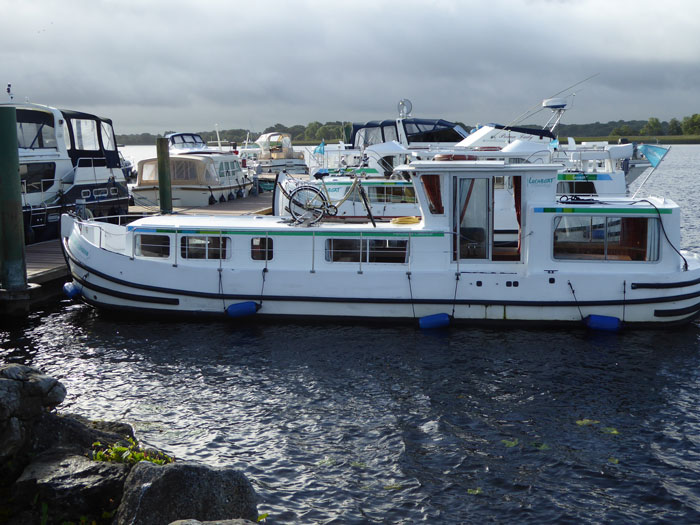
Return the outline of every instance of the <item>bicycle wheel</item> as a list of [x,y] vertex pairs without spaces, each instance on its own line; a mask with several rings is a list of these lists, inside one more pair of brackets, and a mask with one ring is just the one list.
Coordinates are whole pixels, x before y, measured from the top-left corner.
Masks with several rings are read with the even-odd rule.
[[328,204],[327,199],[320,189],[309,185],[302,185],[292,190],[289,194],[289,211],[293,218],[297,222],[302,222],[307,221],[311,224],[318,222],[323,216]]

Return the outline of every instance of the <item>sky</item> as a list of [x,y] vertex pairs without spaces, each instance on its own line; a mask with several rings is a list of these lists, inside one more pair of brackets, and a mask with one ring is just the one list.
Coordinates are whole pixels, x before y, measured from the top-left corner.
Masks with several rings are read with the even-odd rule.
[[[509,124],[553,95],[568,96],[571,107],[562,120],[563,124],[681,118],[700,112],[700,1],[693,0],[431,0],[298,0],[239,1],[235,0],[0,0],[0,102],[9,101],[4,87],[11,83],[15,101],[28,101],[110,117],[118,134],[241,129],[259,131],[278,122],[288,126],[316,121],[363,121],[395,118],[399,99],[410,99],[415,117],[447,119],[472,124],[494,122]],[[545,123],[549,114],[542,112],[523,123]]]

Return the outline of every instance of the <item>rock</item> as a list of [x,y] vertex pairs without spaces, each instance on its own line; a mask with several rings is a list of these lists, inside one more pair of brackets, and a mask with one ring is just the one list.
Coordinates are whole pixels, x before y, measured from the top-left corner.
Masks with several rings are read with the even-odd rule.
[[47,514],[52,523],[79,522],[82,516],[88,518],[88,522],[100,519],[103,513],[115,512],[130,467],[125,464],[93,461],[84,456],[71,454],[69,449],[53,449],[36,457],[17,480],[12,489],[14,503],[22,508],[31,508],[46,504]]
[[53,408],[64,400],[66,393],[65,387],[55,379],[44,374],[36,368],[17,364],[11,364],[0,367],[0,485],[6,485],[14,480],[21,471],[28,458],[30,451],[30,441],[35,423],[49,410]]
[[174,521],[185,518],[200,520],[229,520],[235,518],[242,518],[255,522],[257,518],[256,494],[251,484],[241,472],[230,468],[215,468],[191,462],[180,462],[159,466],[144,461],[134,466],[125,483],[123,497],[116,516],[115,525],[167,525]]
[[238,520],[225,520],[209,521],[187,520],[178,520],[171,523],[168,525],[247,525],[251,523],[255,525],[255,521],[240,519]]

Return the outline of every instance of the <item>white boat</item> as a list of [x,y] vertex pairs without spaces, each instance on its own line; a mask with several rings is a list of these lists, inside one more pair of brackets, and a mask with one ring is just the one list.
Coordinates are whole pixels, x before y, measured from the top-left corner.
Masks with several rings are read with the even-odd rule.
[[63,110],[39,104],[10,102],[1,104],[4,108],[10,106],[16,108],[19,164],[21,183],[21,196],[26,244],[58,238],[61,214],[76,209],[76,203],[82,213],[98,216],[113,216],[127,213],[129,196],[125,178],[121,168],[119,155],[111,120],[82,112]]
[[[420,222],[356,223],[323,221],[306,227],[273,215],[244,217],[167,215],[146,217],[122,226],[66,215],[62,216],[62,242],[72,278],[65,291],[99,308],[179,314],[244,315],[345,319],[364,318],[391,320],[420,318],[422,327],[456,321],[547,325],[584,323],[605,329],[639,325],[664,325],[691,321],[700,311],[700,256],[680,249],[680,208],[672,201],[661,198],[606,197],[564,202],[556,195],[557,176],[564,168],[559,164],[509,164],[503,161],[452,161],[417,161],[396,170],[412,180],[421,210]],[[514,181],[518,242],[515,246],[498,247],[494,234],[493,187],[504,176]]]
[[242,150],[256,160],[251,163],[251,168],[258,166],[261,173],[278,173],[285,169],[288,173],[303,174],[308,173],[308,167],[305,162],[303,153],[298,153],[294,151],[291,140],[291,136],[287,133],[274,132],[261,135],[255,142],[256,148],[246,147]]
[[[247,196],[254,184],[247,170],[242,167],[241,160],[235,152],[208,147],[199,134],[190,133],[168,134],[170,157],[171,192],[174,206],[199,207]],[[158,158],[143,159],[138,163],[137,180],[131,191],[136,205],[147,206],[159,206]]]

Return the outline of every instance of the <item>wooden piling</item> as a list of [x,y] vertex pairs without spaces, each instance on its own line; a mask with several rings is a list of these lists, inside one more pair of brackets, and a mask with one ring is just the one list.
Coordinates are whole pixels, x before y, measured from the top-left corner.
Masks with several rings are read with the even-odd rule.
[[172,213],[172,196],[170,168],[169,149],[168,139],[160,136],[156,141],[158,172],[159,198],[161,214],[168,214]]
[[0,259],[0,282],[4,290],[15,292],[27,289],[26,265],[21,195],[21,180],[19,172],[19,162],[16,123],[16,109],[12,107],[0,107]]

